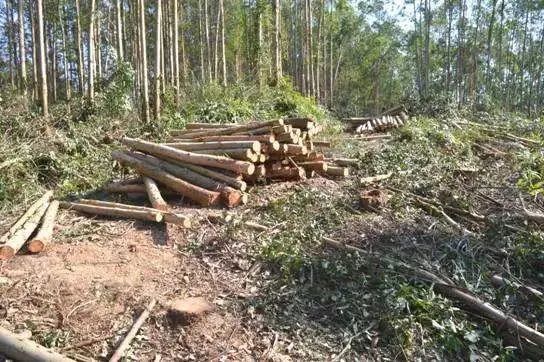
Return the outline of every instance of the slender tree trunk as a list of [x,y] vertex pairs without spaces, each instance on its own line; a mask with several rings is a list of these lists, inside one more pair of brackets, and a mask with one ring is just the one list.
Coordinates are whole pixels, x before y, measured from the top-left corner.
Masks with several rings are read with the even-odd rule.
[[[332,108],[333,104],[334,96],[333,73],[333,50],[334,52],[333,45],[333,33],[332,22],[331,20],[330,32],[329,36],[330,46],[330,50],[329,54],[330,58],[329,67],[329,87],[330,107]],[[331,17],[334,12],[335,6],[334,0],[330,0],[331,13]]]
[[449,99],[450,95],[451,75],[451,38],[453,18],[453,6],[450,0],[446,0],[446,4],[448,16],[447,35],[447,43],[446,66],[447,67],[446,74],[446,93]]
[[211,48],[210,31],[209,27],[208,2],[207,0],[204,0],[205,29],[206,51],[206,62],[208,75],[208,79],[211,80],[212,78],[212,74],[211,53]]
[[213,62],[214,66],[213,71],[213,77],[215,82],[218,82],[219,76],[219,42],[220,26],[219,28],[221,13],[221,8],[219,7],[218,6],[217,13],[215,31],[214,52]]
[[281,22],[281,0],[274,0],[274,54],[274,62],[273,81],[273,85],[276,86],[280,80],[282,76],[281,63],[281,45],[280,40]]
[[48,117],[48,101],[47,82],[46,59],[45,51],[44,30],[43,5],[42,0],[36,0],[37,4],[38,30],[38,40],[40,52],[39,51],[40,75],[41,90],[40,94],[41,98],[42,113],[44,117]]
[[489,93],[490,85],[491,69],[491,60],[492,38],[493,33],[495,18],[497,0],[492,0],[492,11],[490,21],[488,28],[487,38],[486,51],[486,93]]
[[19,51],[20,61],[21,83],[21,90],[23,95],[27,95],[27,82],[26,63],[25,40],[24,15],[24,7],[23,0],[19,0],[19,12],[18,16],[19,24]]
[[203,28],[202,13],[203,15],[202,6],[202,0],[198,0],[199,11],[199,15],[198,17],[199,21],[199,25],[200,51],[200,56],[201,74],[201,78],[202,82],[205,82],[206,78],[205,73],[206,72],[204,54],[205,48],[204,41]]
[[322,37],[324,17],[324,12],[325,0],[321,0],[320,7],[319,19],[318,24],[317,44],[316,65],[315,70],[316,68],[316,97],[319,102],[322,98],[321,91],[321,74],[320,70],[321,60],[321,51]]
[[53,98],[53,102],[56,103],[58,99],[57,92],[57,81],[58,77],[57,70],[58,69],[57,62],[57,46],[55,36],[55,30],[56,26],[52,24],[50,33],[51,49],[51,86]]
[[457,62],[457,74],[456,74],[458,105],[461,106],[464,102],[465,97],[464,90],[464,45],[465,13],[465,0],[460,0],[459,7],[459,12],[460,12],[458,24],[458,39]]
[[32,85],[33,93],[33,97],[36,102],[39,98],[40,90],[39,92],[38,65],[38,61],[39,55],[38,57],[39,48],[37,40],[36,29],[35,10],[35,6],[34,2],[29,4],[30,12],[31,25],[32,47],[32,59],[33,81],[33,87]]
[[179,64],[180,60],[179,51],[179,23],[178,16],[179,12],[178,5],[178,0],[173,0],[173,23],[174,31],[173,35],[174,51],[174,84],[176,91],[176,101],[179,105],[181,93],[180,92],[180,68]]
[[161,71],[161,23],[162,11],[161,6],[162,0],[157,0],[156,23],[156,43],[155,45],[156,49],[155,60],[155,116],[158,120],[160,116],[160,98],[161,76],[162,76]]
[[80,0],[75,0],[76,6],[76,35],[77,47],[78,69],[78,73],[79,89],[81,94],[84,94],[85,90],[84,66],[83,51],[82,32],[81,21],[81,17]]
[[118,61],[123,61],[124,57],[123,48],[123,37],[122,16],[122,0],[116,0],[116,6],[117,34],[117,53]]
[[315,77],[315,63],[314,54],[313,31],[313,13],[312,0],[307,0],[308,4],[308,47],[309,51],[308,54],[309,58],[310,76],[310,88],[311,96],[316,96]]
[[6,1],[6,18],[5,18],[7,37],[8,37],[7,41],[8,49],[9,65],[10,83],[12,88],[15,88],[16,66],[16,55],[13,50],[15,46],[13,23],[13,10],[10,1]]
[[225,15],[224,0],[220,0],[219,7],[220,5],[221,13],[221,48],[222,70],[222,78],[223,86],[226,87],[227,85],[227,74],[226,55],[225,32]]
[[62,39],[63,51],[62,49],[63,55],[63,66],[65,82],[65,89],[66,99],[68,102],[71,98],[71,90],[69,70],[68,51],[66,40],[66,28],[64,23],[65,19],[64,15],[67,13],[64,10],[64,5],[61,5],[63,10],[61,14],[61,8],[59,5],[59,19],[61,27]]
[[101,19],[100,0],[98,0],[98,6],[95,11],[96,15],[92,18],[96,21],[95,26],[95,35],[94,40],[96,48],[95,55],[96,66],[95,81],[95,89],[97,84],[96,81],[102,79],[102,65],[101,42],[101,28],[102,24],[101,23]]
[[[186,53],[185,44],[185,33],[186,32],[182,31],[180,36],[181,46],[181,58],[182,68],[181,70],[182,74],[182,78],[185,82],[188,76],[188,68],[187,64],[188,64]],[[183,3],[179,3],[180,12],[179,17],[182,30],[184,29],[184,14]]]
[[425,70],[424,74],[425,82],[425,87],[424,94],[426,98],[428,96],[428,92],[430,80],[430,35],[431,37],[430,31],[431,23],[432,19],[431,6],[430,0],[425,0],[425,22],[426,26],[425,37],[424,64]]
[[147,66],[147,53],[145,20],[145,15],[146,11],[145,4],[144,0],[139,0],[140,12],[140,55],[142,68],[141,75],[142,86],[143,96],[142,95],[143,115],[144,120],[147,124],[150,120],[149,99],[148,73]]
[[95,43],[94,39],[95,35],[94,24],[95,10],[96,4],[95,0],[90,0],[90,16],[89,27],[88,56],[89,60],[88,69],[88,82],[89,80],[88,89],[88,97],[91,102],[94,101],[94,92],[95,72],[96,68],[95,53]]

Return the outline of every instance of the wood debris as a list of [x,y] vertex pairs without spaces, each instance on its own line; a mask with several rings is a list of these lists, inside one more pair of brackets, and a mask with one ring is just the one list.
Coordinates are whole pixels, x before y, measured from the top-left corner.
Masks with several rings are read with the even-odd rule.
[[343,121],[349,123],[348,131],[359,134],[367,134],[377,132],[383,132],[392,129],[401,127],[405,125],[409,118],[407,111],[405,110],[403,106],[398,106],[384,112],[380,116],[372,117],[358,117],[344,118]]

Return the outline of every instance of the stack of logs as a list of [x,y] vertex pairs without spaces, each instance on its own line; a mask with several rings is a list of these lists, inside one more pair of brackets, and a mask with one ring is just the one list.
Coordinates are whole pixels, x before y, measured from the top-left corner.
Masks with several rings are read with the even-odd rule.
[[409,117],[404,107],[396,107],[385,112],[381,116],[375,117],[360,117],[344,118],[343,120],[349,123],[349,130],[358,134],[363,134],[377,132],[383,132],[392,129],[402,127],[408,121]]
[[[294,181],[304,179],[318,174],[329,177],[344,177],[348,175],[348,167],[352,160],[326,158],[317,149],[331,145],[327,142],[314,142],[313,137],[322,130],[311,118],[290,118],[244,124],[221,124],[191,123],[183,130],[173,130],[169,142],[160,144],[132,138],[123,138],[120,142],[132,150],[113,152],[112,157],[120,163],[134,170],[142,177],[109,184],[104,189],[109,192],[126,193],[147,193],[151,202],[159,207],[167,207],[162,201],[161,195],[173,193],[179,194],[203,206],[212,206],[223,205],[229,207],[234,207],[247,202],[249,197],[245,193],[249,184],[267,181]],[[156,186],[155,181],[164,186],[161,190]],[[150,183],[154,184],[150,193]]]
[[52,238],[55,221],[59,206],[59,201],[50,201],[54,192],[48,191],[41,198],[34,202],[20,218],[11,226],[7,232],[0,237],[0,260],[5,260],[11,258],[25,245],[29,252],[36,253],[42,252]]

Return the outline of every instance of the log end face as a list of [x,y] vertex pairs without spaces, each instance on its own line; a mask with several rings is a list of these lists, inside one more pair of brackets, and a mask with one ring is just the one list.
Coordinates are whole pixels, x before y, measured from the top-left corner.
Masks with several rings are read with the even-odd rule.
[[245,173],[248,175],[252,175],[255,171],[255,165],[251,163],[246,167],[246,169]]
[[45,242],[45,241],[37,239],[33,239],[35,240],[31,240],[27,245],[27,248],[29,252],[34,253],[38,253],[42,252],[45,248],[46,243]]
[[5,245],[4,246],[0,246],[0,260],[7,260],[11,258],[15,255],[15,250],[9,246]]

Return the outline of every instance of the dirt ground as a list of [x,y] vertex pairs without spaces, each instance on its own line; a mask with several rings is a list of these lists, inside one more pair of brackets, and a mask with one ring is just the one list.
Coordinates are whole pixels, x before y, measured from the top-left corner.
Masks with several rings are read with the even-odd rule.
[[[46,252],[36,255],[21,253],[11,260],[0,265],[0,306],[1,324],[11,330],[32,332],[33,338],[76,359],[87,360],[84,356],[99,359],[106,359],[151,299],[157,299],[158,305],[132,344],[127,356],[142,360],[291,360],[278,352],[288,341],[278,341],[278,334],[271,330],[257,310],[246,306],[245,300],[259,296],[259,284],[255,274],[264,275],[260,264],[250,257],[248,251],[251,245],[229,241],[225,237],[223,226],[212,223],[202,217],[207,213],[221,211],[187,207],[181,202],[175,207],[178,212],[194,215],[195,219],[201,219],[200,225],[190,231],[170,225],[92,218],[66,210],[60,212],[56,228],[57,240],[49,246]],[[202,316],[183,320],[168,312],[167,305],[172,301],[187,297],[203,297],[214,305],[214,310]],[[263,185],[251,208],[258,208],[290,190],[296,183]],[[306,187],[339,187],[334,181],[318,178],[307,181]],[[239,215],[252,212],[247,206],[232,211]],[[201,246],[195,253],[190,250],[193,242]]]

